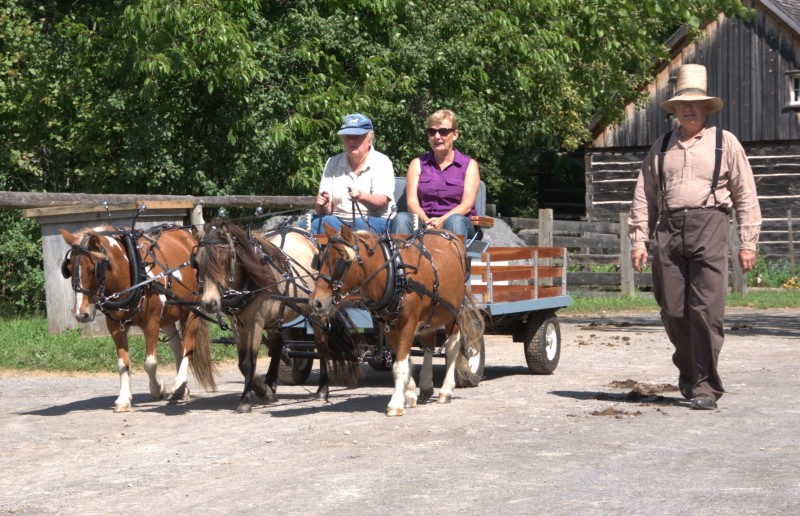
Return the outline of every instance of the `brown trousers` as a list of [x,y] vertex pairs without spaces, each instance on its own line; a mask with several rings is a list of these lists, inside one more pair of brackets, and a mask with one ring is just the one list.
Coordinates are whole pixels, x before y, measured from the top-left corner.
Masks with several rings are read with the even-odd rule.
[[684,380],[693,385],[694,395],[707,394],[719,399],[724,391],[717,369],[717,365],[724,338],[723,324],[728,276],[728,247],[730,223],[727,213],[714,209],[694,209],[662,213],[656,232],[653,248],[653,284],[655,297],[661,309],[661,317],[667,334],[675,348],[673,360]]

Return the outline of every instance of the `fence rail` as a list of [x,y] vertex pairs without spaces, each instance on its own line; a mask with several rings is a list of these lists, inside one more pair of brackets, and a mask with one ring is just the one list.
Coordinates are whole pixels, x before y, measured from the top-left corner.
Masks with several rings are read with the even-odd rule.
[[[633,270],[630,258],[630,243],[627,233],[627,213],[620,213],[620,223],[554,220],[552,210],[540,210],[538,219],[509,217],[502,217],[527,245],[545,245],[568,248],[570,269],[567,275],[567,281],[570,288],[587,294],[621,293],[625,295],[634,295],[637,291],[648,290],[652,287],[652,273],[638,273]],[[738,235],[734,216],[730,241],[730,257],[729,262],[732,291],[744,294],[747,288],[747,277],[742,272],[738,262]],[[791,214],[789,210],[789,239],[793,244]],[[614,268],[606,272],[597,272],[597,268]],[[791,244],[792,267],[794,271],[793,246]]]

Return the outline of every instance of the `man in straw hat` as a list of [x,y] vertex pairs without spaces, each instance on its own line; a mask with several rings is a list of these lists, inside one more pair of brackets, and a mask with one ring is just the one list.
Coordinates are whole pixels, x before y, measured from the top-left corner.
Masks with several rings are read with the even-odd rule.
[[673,360],[679,371],[678,387],[682,395],[691,401],[692,410],[714,410],[724,391],[717,369],[718,358],[724,339],[723,326],[728,270],[729,212],[735,207],[741,244],[738,259],[743,271],[748,271],[755,265],[757,244],[760,232],[761,216],[753,174],[741,144],[733,134],[707,124],[706,116],[723,109],[723,100],[707,95],[707,79],[705,66],[688,64],[679,68],[675,96],[661,104],[662,108],[677,117],[678,127],[656,140],[644,160],[639,174],[629,219],[629,234],[632,244],[631,260],[636,271],[641,271],[647,262],[647,244],[655,227],[655,234],[652,246],[653,287],[665,329],[675,349]]

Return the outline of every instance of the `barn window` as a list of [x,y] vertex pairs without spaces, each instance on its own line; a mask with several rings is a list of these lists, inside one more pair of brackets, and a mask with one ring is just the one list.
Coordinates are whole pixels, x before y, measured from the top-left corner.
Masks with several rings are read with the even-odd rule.
[[800,105],[800,75],[792,77],[792,96],[791,103],[794,105]]
[[786,73],[789,81],[789,106],[793,108],[800,108],[800,70],[792,70]]

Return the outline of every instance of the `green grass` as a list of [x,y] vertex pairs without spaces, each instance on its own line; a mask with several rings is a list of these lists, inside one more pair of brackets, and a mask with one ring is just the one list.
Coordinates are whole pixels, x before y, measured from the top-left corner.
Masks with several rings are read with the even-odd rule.
[[[578,294],[572,294],[572,303],[569,307],[562,309],[560,313],[584,314],[588,313],[659,310],[652,294],[641,294],[634,297],[623,296],[603,297],[582,296]],[[800,307],[800,289],[749,289],[746,297],[736,294],[728,294],[726,306],[730,308],[744,307],[759,309],[782,308],[791,308]]]
[[[109,337],[81,337],[79,329],[68,331],[60,335],[50,335],[47,331],[47,323],[44,317],[0,319],[0,369],[40,370],[49,371],[116,372],[116,357],[113,342]],[[591,297],[574,294],[572,305],[559,311],[564,314],[596,314],[606,312],[641,311],[657,311],[658,308],[651,294],[643,294],[633,297]],[[727,307],[748,307],[760,309],[800,307],[800,289],[750,289],[747,296],[728,295]],[[134,372],[141,372],[144,359],[144,342],[141,336],[131,336],[129,340],[132,367]],[[212,344],[212,358],[216,363],[236,360],[236,347],[219,344]],[[171,351],[166,344],[160,342],[158,350],[159,364],[173,370],[173,359]],[[222,332],[216,325],[212,325],[213,337],[230,336],[230,332]]]
[[[55,371],[116,372],[116,353],[111,337],[81,337],[79,329],[70,330],[60,335],[50,335],[47,330],[47,323],[45,317],[31,317],[27,318],[0,319],[0,368],[13,369]],[[134,335],[129,337],[129,348],[132,370],[136,372],[141,371],[145,353],[144,338]],[[236,359],[236,347],[212,344],[212,359],[216,362]],[[174,370],[174,359],[170,348],[164,343],[158,343],[158,360],[160,366],[169,366],[167,370]],[[223,336],[219,330],[212,330],[213,336]]]
[[604,297],[586,296],[582,296],[579,294],[572,294],[572,302],[570,306],[560,310],[559,313],[572,314],[579,314],[609,312],[637,311],[658,310],[658,307],[652,295],[641,295],[633,297],[623,296]]

